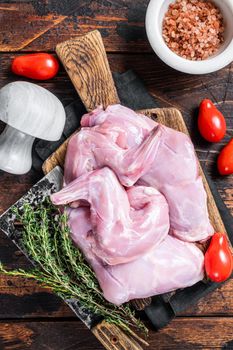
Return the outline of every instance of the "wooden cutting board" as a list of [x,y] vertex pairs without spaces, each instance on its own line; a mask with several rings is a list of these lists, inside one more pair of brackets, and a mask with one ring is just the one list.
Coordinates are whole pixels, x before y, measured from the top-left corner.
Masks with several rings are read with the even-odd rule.
[[[93,31],[82,37],[64,42],[56,46],[56,51],[85,106],[89,112],[99,105],[107,106],[111,104],[119,103],[119,100],[110,69],[106,54],[100,33],[97,31]],[[124,334],[118,327],[109,325],[104,321],[92,329],[92,331],[105,347],[110,350],[118,350],[142,349],[138,343],[130,337]],[[189,134],[182,116],[178,110],[173,108],[164,108],[160,109],[159,108],[139,111],[158,122],[176,130]],[[212,194],[204,174],[200,165],[200,173],[203,179],[204,184],[208,199],[208,209],[211,222],[217,232],[226,232],[224,225]],[[67,146],[69,138],[43,163],[43,172],[47,174],[57,165],[63,168]],[[146,305],[147,301],[143,300],[140,305]]]

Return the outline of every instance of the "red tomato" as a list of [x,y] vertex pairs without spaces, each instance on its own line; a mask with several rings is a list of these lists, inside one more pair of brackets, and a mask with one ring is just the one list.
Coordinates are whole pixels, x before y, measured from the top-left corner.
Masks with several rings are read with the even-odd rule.
[[233,260],[232,253],[229,247],[226,235],[221,233],[215,233],[212,238],[210,245],[205,255],[205,268],[207,276],[214,282],[223,282],[231,276],[233,268]]
[[211,101],[207,99],[204,99],[201,103],[200,105],[198,119],[198,127],[201,134],[203,138],[210,142],[218,142],[223,139],[226,133],[226,122],[224,117],[221,112],[217,109]]
[[217,164],[219,172],[222,175],[228,175],[233,174],[233,138],[221,151],[218,158]]
[[46,53],[36,53],[34,54],[29,54],[21,56],[16,57],[13,61],[11,67],[13,73],[29,78],[40,80],[45,80],[53,78],[57,74],[59,67],[58,61],[55,57],[50,54]]

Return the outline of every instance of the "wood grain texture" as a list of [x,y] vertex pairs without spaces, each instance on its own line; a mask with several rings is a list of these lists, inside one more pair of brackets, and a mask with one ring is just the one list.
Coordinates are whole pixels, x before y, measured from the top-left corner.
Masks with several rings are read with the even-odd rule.
[[[192,137],[199,159],[215,183],[225,203],[233,215],[233,177],[221,177],[217,174],[215,164],[216,158],[221,148],[233,134],[232,104],[233,100],[233,66],[227,67],[218,72],[202,76],[192,76],[177,72],[166,66],[153,54],[145,54],[151,50],[146,39],[144,28],[144,16],[148,0],[90,1],[84,0],[30,1],[36,8],[33,17],[28,7],[29,1],[14,1],[0,4],[0,50],[7,51],[19,48],[23,51],[38,51],[53,50],[58,42],[84,34],[90,30],[98,28],[104,36],[104,43],[107,50],[111,70],[122,72],[130,68],[137,72],[162,108],[174,106],[181,111]],[[233,313],[233,282],[232,280],[203,299],[184,313],[188,318],[177,319],[159,334],[151,332],[149,349],[179,350],[221,349],[232,350],[232,322],[230,317]],[[49,293],[40,298],[37,293],[45,292],[33,281],[9,278],[5,281],[4,277],[0,281],[0,294],[1,318],[53,317],[74,317],[69,309],[61,305],[55,311],[56,298]],[[44,323],[30,321],[27,325],[34,328],[34,335],[29,349],[39,349],[64,350],[64,348],[84,350],[103,348],[83,325],[76,327],[76,322],[59,322],[59,327],[55,321]],[[213,99],[225,116],[227,123],[227,137],[221,143],[210,145],[201,139],[196,129],[197,107],[203,97]],[[29,174],[19,177],[0,172],[0,212],[4,211],[26,192],[42,175],[32,171]],[[47,82],[35,82],[55,93],[66,105],[76,99],[76,93],[65,71],[61,68],[57,77]],[[28,268],[29,264],[8,239],[0,233],[0,257],[10,267],[19,267]],[[7,350],[15,349],[27,350],[11,322],[6,329],[1,326],[0,349]],[[0,88],[11,81],[24,79],[10,74],[9,67],[11,59],[21,53],[1,53],[0,58]],[[7,329],[12,329],[12,336],[2,345],[2,334],[9,334]],[[68,16],[64,20],[57,24],[51,19],[56,16]],[[20,332],[25,324],[21,321],[18,325]],[[190,320],[190,315],[203,316]],[[205,317],[214,315],[220,317],[212,318]],[[7,30],[3,33],[4,25]],[[72,10],[72,15],[67,14]],[[47,26],[47,31],[42,33]]]
[[119,100],[113,80],[100,32],[96,30],[85,35],[74,40],[73,39],[57,45],[56,51],[66,70],[74,86],[87,110],[90,111],[102,104],[104,108],[112,104],[118,103]]
[[[80,321],[75,321],[43,322],[24,321],[18,322],[0,322],[0,350],[63,350],[103,350],[103,347]],[[233,342],[233,318],[201,318],[178,318],[173,321],[164,329],[158,332],[151,332],[149,340],[149,345],[148,350],[217,350],[223,349],[226,350],[232,350]],[[110,350],[115,350],[114,347]]]
[[[76,317],[63,301],[50,291],[39,286],[35,281],[21,278],[11,278],[1,275],[0,278],[0,319],[32,318],[36,318],[38,319],[47,317],[52,318],[57,318],[61,319],[67,317],[75,319]],[[198,316],[225,316],[223,315],[233,316],[233,300],[232,296],[233,284],[233,280],[230,281],[204,298],[203,298],[195,305],[181,314],[183,316],[189,316],[193,315]],[[6,266],[10,266],[9,262]]]
[[143,350],[143,349],[133,338],[128,336],[124,333],[117,327],[114,325],[110,325],[106,322],[104,321],[100,323],[97,326],[92,329],[92,332],[105,348],[109,350]]
[[44,15],[45,16],[40,16],[33,6],[33,3],[26,2],[16,3],[12,3],[0,4],[0,29],[1,27],[0,36],[0,51],[11,51],[22,50],[26,48],[38,38],[42,38],[44,34],[64,21],[67,16],[53,14],[49,13]]
[[25,318],[35,319],[42,318],[59,318],[70,317],[74,319],[76,317],[69,307],[58,297],[49,290],[42,287],[34,281],[32,280],[21,278],[10,278],[0,274],[0,319],[16,319]]
[[0,349],[3,350],[74,350],[89,350],[93,349],[98,350],[103,350],[103,348],[97,340],[90,332],[87,327],[77,319],[72,322],[33,322],[33,320],[29,322],[0,322]]
[[2,0],[0,7],[0,25],[1,29],[0,36],[0,51],[22,50],[27,51],[50,51],[55,49],[57,43],[86,34],[90,31],[96,29],[100,30],[104,38],[104,42],[108,51],[115,52],[126,52],[130,51],[145,52],[152,51],[146,38],[144,26],[144,18],[149,0],[119,0],[115,1],[111,0],[60,0],[56,1],[52,0],[43,1],[33,0],[7,1]]

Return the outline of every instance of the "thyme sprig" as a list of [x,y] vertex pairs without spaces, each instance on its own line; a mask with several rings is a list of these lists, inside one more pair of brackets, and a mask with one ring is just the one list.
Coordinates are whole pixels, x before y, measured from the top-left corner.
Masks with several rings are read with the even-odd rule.
[[42,285],[51,289],[64,299],[69,299],[76,298],[79,302],[81,306],[98,315],[104,317],[107,322],[117,325],[129,333],[137,337],[135,333],[131,330],[131,327],[146,334],[148,331],[144,324],[138,319],[128,303],[118,307],[106,301],[100,288],[98,282],[94,273],[86,261],[82,253],[71,241],[67,215],[60,213],[56,207],[47,199],[34,209],[29,203],[25,203],[22,210],[15,209],[16,218],[22,223],[23,228],[22,235],[22,243],[26,251],[36,264],[36,268],[30,271],[26,271],[21,269],[9,271],[0,263],[0,272],[4,273],[11,276],[21,276],[34,279],[41,283]]

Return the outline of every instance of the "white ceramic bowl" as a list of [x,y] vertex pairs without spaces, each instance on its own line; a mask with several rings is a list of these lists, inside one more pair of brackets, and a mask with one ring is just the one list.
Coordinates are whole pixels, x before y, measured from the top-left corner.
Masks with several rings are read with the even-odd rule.
[[233,0],[212,0],[221,10],[224,18],[225,28],[225,40],[221,47],[216,54],[205,60],[201,61],[193,61],[180,57],[168,48],[162,36],[162,25],[164,16],[167,11],[169,4],[175,2],[175,0],[151,0],[148,6],[146,17],[146,29],[148,38],[151,45],[156,54],[167,64],[173,68],[179,71],[191,74],[207,74],[218,70],[224,67],[233,61]]

